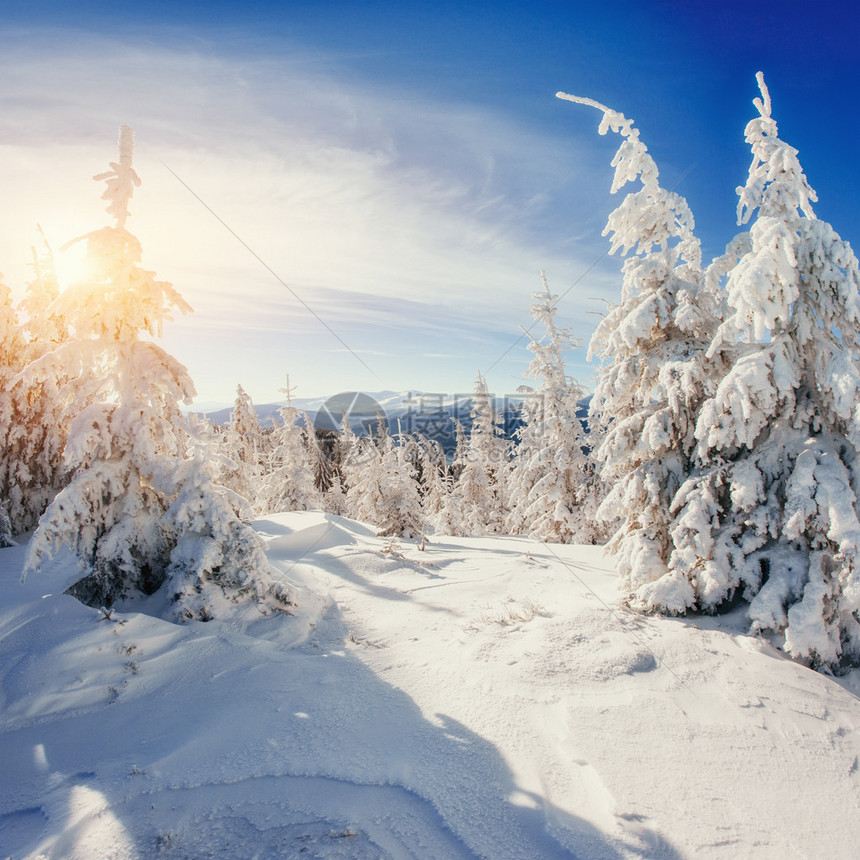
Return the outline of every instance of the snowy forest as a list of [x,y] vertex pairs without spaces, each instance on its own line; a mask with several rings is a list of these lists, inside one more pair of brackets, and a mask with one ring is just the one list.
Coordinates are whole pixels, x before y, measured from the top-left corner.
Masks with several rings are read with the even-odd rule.
[[142,246],[132,232],[132,198],[141,182],[133,166],[134,132],[121,127],[118,157],[95,179],[103,186],[109,223],[71,241],[86,245],[87,277],[60,292],[49,242],[43,235],[32,253],[32,277],[15,302],[11,288],[0,282],[0,363],[1,385],[0,543],[28,543],[23,576],[34,577],[63,549],[76,555],[81,575],[68,592],[92,608],[109,607],[131,596],[162,594],[171,621],[208,621],[236,602],[256,605],[262,614],[292,613],[302,597],[268,562],[252,519],[283,511],[321,511],[372,525],[379,535],[422,547],[436,536],[524,535],[549,544],[604,544],[617,565],[620,600],[633,611],[674,615],[718,613],[744,605],[750,633],[761,635],[807,666],[835,673],[860,664],[860,270],[851,246],[812,210],[817,200],[793,148],[780,138],[762,73],[754,115],[744,130],[752,157],[746,182],[738,188],[737,234],[720,257],[705,264],[686,199],[661,185],[660,173],[631,119],[590,99],[558,93],[574,109],[599,111],[599,133],[619,136],[610,190],[623,196],[604,229],[611,251],[624,259],[617,303],[608,308],[587,348],[596,376],[586,422],[578,410],[588,391],[566,373],[566,357],[575,346],[550,276],[543,273],[532,298],[528,377],[513,439],[505,434],[483,375],[477,373],[469,433],[457,422],[454,456],[420,433],[391,432],[383,419],[369,435],[356,434],[345,414],[340,432],[315,430],[313,418],[287,401],[275,426],[263,426],[240,384],[230,420],[219,427],[190,410],[195,392],[187,370],[157,343],[172,314],[190,312],[178,289],[143,266]]

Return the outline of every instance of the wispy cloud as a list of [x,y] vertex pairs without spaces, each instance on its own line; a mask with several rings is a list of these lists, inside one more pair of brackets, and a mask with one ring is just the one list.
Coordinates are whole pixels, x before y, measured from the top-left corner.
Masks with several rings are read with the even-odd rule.
[[[97,186],[88,179],[112,159],[115,129],[122,121],[137,129],[137,168],[145,183],[133,201],[130,227],[143,242],[146,265],[174,282],[198,313],[171,325],[165,341],[189,366],[206,400],[241,380],[253,392],[252,374],[281,378],[286,369],[308,376],[308,388],[329,385],[341,374],[364,378],[337,343],[169,171],[175,172],[249,247],[355,350],[378,351],[378,373],[393,387],[426,387],[453,382],[455,359],[464,361],[463,379],[498,358],[497,346],[518,335],[540,267],[547,269],[561,292],[591,263],[605,211],[609,173],[604,151],[572,139],[561,141],[523,129],[504,115],[469,106],[420,100],[408,93],[352,81],[341,62],[284,46],[281,56],[251,51],[229,55],[205,41],[170,47],[59,33],[6,34],[0,41],[9,73],[0,81],[2,150],[0,173],[8,204],[0,218],[0,264],[19,284],[37,220],[57,245],[105,221]],[[587,337],[590,297],[615,297],[614,260],[595,273],[566,299],[560,316]],[[427,367],[427,354],[453,356]],[[313,347],[328,359],[308,360]]]

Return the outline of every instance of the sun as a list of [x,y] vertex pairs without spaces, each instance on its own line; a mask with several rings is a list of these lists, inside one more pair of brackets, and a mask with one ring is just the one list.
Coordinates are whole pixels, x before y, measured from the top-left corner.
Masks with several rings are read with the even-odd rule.
[[61,291],[71,286],[86,281],[88,269],[86,257],[86,242],[79,241],[64,246],[53,254],[55,268],[59,287]]

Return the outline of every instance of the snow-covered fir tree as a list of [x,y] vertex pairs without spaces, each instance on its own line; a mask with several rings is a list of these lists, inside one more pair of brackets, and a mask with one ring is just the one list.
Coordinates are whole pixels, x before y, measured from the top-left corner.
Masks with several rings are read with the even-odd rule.
[[340,475],[334,474],[328,488],[323,495],[322,500],[323,511],[340,516],[349,516],[349,509],[347,495],[342,485]]
[[[26,347],[22,329],[18,319],[18,313],[12,300],[11,291],[0,274],[0,370],[2,386],[0,393],[4,395],[9,391],[12,381],[25,361]],[[4,407],[3,415],[8,418],[7,411]]]
[[7,501],[13,511],[21,509],[23,497],[22,483],[26,483],[28,476],[23,474],[17,455],[16,435],[21,432],[20,397],[14,389],[13,382],[27,361],[27,351],[22,329],[19,323],[17,312],[11,298],[11,291],[0,274],[0,444],[0,501]]
[[667,571],[673,547],[670,535],[672,522],[671,505],[676,493],[691,472],[698,408],[710,391],[706,351],[718,323],[718,302],[702,271],[700,243],[694,234],[694,219],[684,198],[661,187],[658,170],[630,119],[594,101],[559,93],[562,98],[596,107],[603,115],[599,129],[602,135],[611,129],[624,139],[612,163],[615,170],[611,191],[615,193],[629,182],[641,181],[641,188],[628,194],[610,216],[604,234],[610,234],[610,251],[629,255],[624,264],[621,303],[611,307],[592,337],[588,355],[601,361],[589,418],[600,442],[595,454],[601,470],[600,479],[611,488],[598,512],[605,521],[621,516],[621,525],[607,547],[617,554],[623,588],[633,602],[641,602]]
[[686,606],[713,611],[741,592],[749,601],[751,628],[785,633],[785,650],[816,665],[832,666],[860,661],[860,529],[857,495],[860,484],[860,275],[854,251],[811,209],[816,197],[801,168],[796,150],[780,139],[762,74],[758,74],[761,97],[753,101],[758,113],[745,130],[754,155],[746,185],[739,191],[738,220],[745,224],[757,213],[750,229],[750,247],[727,277],[729,313],[709,351],[730,367],[713,396],[703,406],[696,429],[702,472],[679,493],[680,516],[675,532],[673,609]]
[[378,510],[384,500],[384,496],[379,479],[382,455],[381,444],[369,436],[355,437],[355,445],[351,464],[347,471],[349,483],[346,493],[348,514],[350,518],[361,520],[375,524]]
[[551,293],[546,275],[541,272],[543,290],[534,294],[531,315],[545,330],[540,338],[530,337],[529,348],[534,354],[527,373],[538,385],[519,389],[525,395],[521,410],[522,424],[516,434],[518,443],[513,450],[508,486],[510,511],[507,520],[507,531],[513,534],[527,534],[540,540],[565,543],[573,542],[590,543],[595,540],[594,510],[587,510],[587,488],[592,476],[592,468],[585,450],[587,440],[577,413],[578,402],[584,395],[583,388],[565,374],[564,351],[575,346],[570,330],[559,329],[554,321],[559,297]]
[[436,533],[457,536],[464,536],[468,534],[465,527],[463,511],[463,497],[456,489],[459,478],[465,468],[469,439],[464,427],[458,418],[451,416],[455,435],[455,446],[452,461],[443,474],[440,466],[440,475],[441,479],[433,496],[438,500],[430,510],[435,512],[430,517]]
[[323,494],[327,492],[336,476],[333,458],[337,442],[336,438],[337,434],[333,431],[318,429],[312,423],[306,438],[308,446],[315,486],[319,494]]
[[308,414],[288,404],[277,411],[282,422],[270,436],[270,452],[260,490],[260,508],[263,513],[303,510],[318,510],[322,508],[322,497],[316,485],[314,467],[317,454],[312,424]]
[[10,518],[8,514],[8,501],[0,501],[0,548],[6,548],[14,545],[12,534],[12,526]]
[[[345,516],[354,517],[349,497],[349,491],[357,476],[357,459],[359,455],[359,442],[351,426],[348,416],[345,412],[342,416],[341,428],[333,449],[332,485],[324,496],[324,508],[330,512]],[[333,494],[330,500],[329,493]]]
[[59,286],[54,254],[40,226],[41,254],[35,247],[31,248],[32,259],[30,265],[34,275],[26,286],[25,294],[18,307],[30,352],[30,359],[33,360],[64,342],[68,339],[68,329],[64,319],[58,314],[55,302],[59,294]]
[[449,498],[452,508],[457,507],[461,515],[460,533],[470,535],[505,534],[505,525],[509,510],[506,478],[509,467],[509,445],[501,428],[501,418],[497,414],[484,377],[478,373],[471,410],[472,428],[461,460],[462,467]]
[[423,510],[419,488],[418,461],[418,449],[415,440],[403,433],[398,433],[396,438],[388,437],[383,447],[380,465],[380,475],[384,498],[375,522],[381,536],[402,536],[408,538],[419,538],[426,532],[426,521]]
[[400,536],[408,538],[418,538],[425,532],[425,525],[411,447],[414,443],[402,434],[392,439],[384,417],[380,415],[375,438],[359,436],[350,471],[351,475],[347,499],[350,516],[376,526],[380,536]]
[[216,485],[217,469],[212,456],[212,446],[205,433],[199,433],[192,440],[190,455],[178,464],[179,490],[163,516],[173,542],[166,574],[170,595],[174,602],[173,615],[180,620],[208,620],[228,612],[230,603],[247,602],[254,603],[261,613],[268,614],[273,610],[287,612],[295,602],[294,593],[268,562],[261,541],[255,531],[236,515],[245,499],[236,498]]
[[453,480],[444,450],[438,441],[422,437],[417,441],[420,460],[420,481],[421,501],[425,517],[437,533],[444,534],[454,534],[456,529],[456,523],[452,518],[452,512],[449,500],[453,487]]
[[107,181],[105,196],[115,224],[85,235],[88,277],[59,295],[57,309],[72,331],[72,338],[27,369],[38,374],[39,364],[60,365],[69,377],[83,380],[84,408],[70,407],[74,414],[64,458],[75,475],[47,509],[30,544],[24,574],[35,571],[63,545],[72,548],[85,575],[70,591],[92,605],[107,605],[132,592],[152,593],[162,587],[173,601],[174,617],[208,619],[227,601],[252,600],[263,612],[290,607],[291,595],[265,561],[257,535],[236,516],[223,491],[213,483],[206,453],[188,451],[193,440],[179,403],[189,403],[195,390],[185,368],[154,342],[170,312],[191,310],[174,288],[140,266],[141,248],[137,239],[125,229],[130,198],[139,180],[132,166],[133,132],[125,126],[120,129],[119,160],[95,179]]
[[222,427],[219,438],[221,451],[225,459],[218,481],[246,500],[249,511],[255,514],[259,509],[259,497],[267,453],[264,436],[251,398],[239,384],[237,388],[237,395],[229,421]]
[[[19,374],[8,389],[13,407],[14,421],[6,438],[5,455],[9,469],[5,476],[9,484],[10,516],[14,531],[21,532],[32,528],[55,495],[69,480],[69,471],[62,458],[69,430],[69,417],[67,407],[68,390],[73,383],[55,364],[45,362],[40,365],[41,373]],[[42,233],[43,251],[40,255],[33,247],[31,265],[33,276],[26,286],[25,295],[18,307],[24,335],[25,364],[30,364],[54,350],[69,338],[67,328],[57,309],[58,285],[52,252]]]
[[456,483],[465,465],[469,441],[468,436],[462,423],[457,417],[452,416],[451,420],[454,427],[455,444],[453,457],[451,465],[451,475]]

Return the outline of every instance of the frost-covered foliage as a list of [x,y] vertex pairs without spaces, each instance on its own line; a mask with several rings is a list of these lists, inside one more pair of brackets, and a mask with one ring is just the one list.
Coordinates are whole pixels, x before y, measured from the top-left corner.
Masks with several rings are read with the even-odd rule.
[[470,435],[462,453],[458,453],[458,476],[452,492],[449,496],[449,505],[461,515],[455,534],[475,535],[504,534],[509,511],[508,502],[507,473],[509,469],[509,445],[500,426],[502,420],[497,414],[483,377],[479,372],[477,377],[471,413],[473,421]]
[[242,497],[247,503],[245,507],[252,513],[258,512],[260,487],[267,457],[266,438],[263,434],[252,400],[239,384],[233,410],[229,422],[221,428],[220,439],[220,449],[226,460],[217,481]]
[[455,481],[458,479],[466,463],[466,458],[469,442],[468,436],[463,425],[458,418],[452,417],[452,422],[454,426],[455,440],[455,446],[453,460],[451,466],[451,474]]
[[427,529],[419,491],[416,463],[416,442],[406,434],[398,434],[397,438],[386,437],[382,447],[380,465],[380,481],[383,493],[383,499],[375,520],[380,536],[402,536],[408,538],[419,538]]
[[558,297],[551,293],[546,277],[542,271],[543,290],[535,294],[531,314],[535,322],[543,325],[544,332],[540,339],[530,337],[530,349],[534,354],[527,373],[537,384],[536,388],[519,389],[526,395],[521,411],[523,424],[517,432],[518,443],[513,452],[508,483],[510,512],[507,519],[507,531],[514,534],[527,534],[544,541],[568,543],[572,542],[591,543],[596,538],[594,512],[586,510],[587,490],[592,471],[585,449],[587,442],[577,411],[578,402],[584,395],[583,389],[565,373],[564,352],[575,345],[570,331],[557,328],[555,321]]
[[68,329],[64,319],[59,314],[54,303],[60,293],[53,252],[43,232],[39,227],[42,247],[40,254],[35,247],[31,249],[32,259],[30,266],[33,272],[33,276],[26,286],[25,294],[18,309],[21,314],[31,360],[35,359],[66,341],[68,337]]
[[337,432],[326,429],[322,430],[311,425],[307,440],[316,490],[321,494],[325,494],[329,489],[336,476],[335,465],[333,459],[336,442]]
[[[348,415],[343,413],[341,429],[334,443],[333,458],[332,485],[329,490],[334,492],[335,497],[330,503],[327,499],[328,492],[324,501],[324,506],[328,511],[328,505],[344,509],[344,515],[352,516],[348,495],[349,489],[352,485],[357,475],[357,460],[359,453],[358,440],[351,426]],[[341,513],[337,509],[331,513]],[[343,498],[339,498],[342,492]]]
[[453,515],[450,498],[453,487],[453,479],[444,450],[438,441],[422,438],[418,442],[421,500],[426,519],[439,534],[454,534],[457,520]]
[[457,418],[452,417],[455,435],[455,448],[452,462],[445,475],[442,484],[439,488],[439,511],[433,515],[432,521],[437,533],[458,536],[467,534],[464,519],[464,506],[463,497],[457,489],[458,480],[466,465],[466,457],[469,445],[469,439],[461,422]]
[[323,495],[323,511],[340,516],[348,516],[349,512],[347,496],[345,492],[339,475],[335,474],[332,478],[329,487]]
[[614,194],[629,182],[641,181],[641,188],[628,194],[610,215],[604,234],[610,234],[611,251],[629,255],[624,264],[621,304],[611,307],[592,337],[588,356],[601,359],[590,419],[601,441],[596,452],[603,482],[612,487],[598,512],[606,522],[620,515],[623,522],[608,545],[617,555],[623,590],[638,602],[667,571],[672,550],[670,507],[677,491],[690,474],[696,441],[694,433],[698,407],[710,391],[706,351],[718,322],[719,305],[711,282],[702,271],[700,243],[694,234],[694,220],[686,199],[660,186],[658,170],[630,119],[596,102],[559,93],[559,97],[593,106],[602,111],[601,135],[612,129],[624,139],[611,165],[616,169],[611,189]]
[[12,536],[12,525],[8,513],[8,501],[0,501],[0,548],[5,548],[15,545]]
[[16,446],[14,439],[19,423],[19,398],[13,388],[13,381],[27,361],[25,341],[16,310],[11,299],[11,291],[0,275],[0,444],[0,499],[7,499],[15,508],[20,507],[23,494],[21,486],[26,477],[21,475],[15,458]]
[[[68,482],[69,472],[62,455],[69,432],[68,395],[73,382],[57,363],[47,359],[30,372],[19,374],[7,389],[12,408],[12,420],[4,450],[3,492],[8,496],[13,530],[18,533],[31,529],[56,494]],[[25,364],[44,358],[68,339],[67,327],[57,308],[58,284],[51,250],[43,237],[43,253],[39,256],[34,247],[32,263],[33,276],[26,286],[25,295],[18,308],[22,321]]]
[[328,441],[327,454],[327,486],[323,492],[323,509],[327,512],[343,516],[352,516],[348,493],[349,488],[357,476],[357,459],[359,455],[359,443],[350,423],[348,415],[343,413],[341,432],[332,431]]
[[746,186],[739,189],[738,220],[745,223],[757,212],[750,230],[750,246],[727,277],[729,311],[710,348],[710,355],[730,368],[702,408],[695,433],[703,471],[682,487],[677,503],[679,518],[674,530],[673,593],[681,605],[711,610],[727,602],[739,591],[750,601],[749,616],[753,629],[784,632],[786,651],[816,664],[832,666],[860,660],[860,582],[857,569],[860,546],[857,494],[860,483],[857,454],[860,437],[860,279],[857,260],[850,246],[812,212],[816,197],[799,164],[797,151],[780,139],[762,73],[758,76],[762,97],[754,101],[759,115],[748,124],[745,134],[754,154]]
[[173,287],[140,267],[141,245],[124,227],[131,190],[139,181],[131,166],[132,131],[123,126],[120,135],[120,160],[98,178],[108,180],[108,208],[116,224],[85,235],[89,277],[60,294],[54,305],[72,332],[71,339],[31,365],[23,375],[27,382],[45,370],[58,368],[70,379],[80,380],[71,390],[70,412],[74,415],[64,456],[75,475],[44,513],[29,548],[24,574],[36,570],[64,544],[74,549],[85,576],[70,591],[87,603],[107,605],[132,592],[148,594],[164,587],[179,618],[210,618],[217,610],[214,595],[223,601],[255,600],[262,611],[287,608],[291,600],[263,559],[258,537],[236,516],[223,491],[214,485],[205,454],[190,451],[194,441],[179,404],[191,401],[194,389],[186,369],[153,341],[173,310],[191,311]]
[[204,621],[225,613],[229,608],[229,603],[238,601],[254,603],[260,612],[287,611],[294,603],[293,594],[267,560],[261,541],[254,530],[236,516],[236,507],[244,502],[216,485],[216,467],[211,455],[211,446],[204,441],[193,440],[191,455],[180,463],[179,492],[171,501],[164,515],[164,522],[176,539],[170,553],[166,576],[174,614],[178,620],[198,619]]
[[383,492],[377,480],[381,461],[381,448],[370,436],[355,437],[352,461],[346,472],[348,483],[346,494],[348,515],[352,518],[374,523],[376,516],[376,512],[384,500]]
[[388,432],[384,420],[380,415],[376,438],[358,437],[348,472],[350,484],[347,494],[347,504],[350,516],[377,526],[379,536],[401,536],[407,538],[418,538],[425,532],[425,524],[412,449],[415,443],[403,434],[393,439]]
[[270,439],[270,453],[260,491],[260,510],[265,513],[300,510],[318,510],[322,508],[322,497],[316,486],[314,469],[316,452],[312,423],[307,413],[288,405],[278,410],[282,422],[275,430]]

